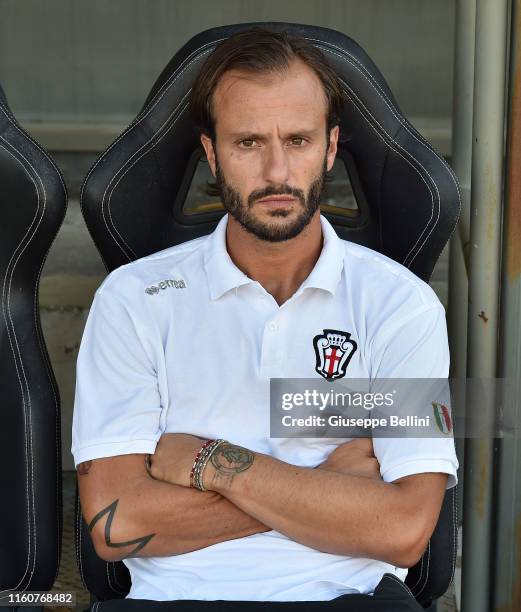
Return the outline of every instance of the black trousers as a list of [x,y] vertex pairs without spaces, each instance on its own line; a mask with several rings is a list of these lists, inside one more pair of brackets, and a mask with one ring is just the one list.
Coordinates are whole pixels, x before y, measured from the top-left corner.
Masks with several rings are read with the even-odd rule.
[[420,612],[424,609],[418,604],[409,590],[397,577],[391,574],[385,574],[375,590],[374,595],[349,594],[329,601],[300,602],[221,601],[200,601],[194,600],[160,601],[130,599],[114,600],[94,603],[91,608],[91,612],[194,612],[202,611],[207,612],[283,612],[288,611],[301,612]]

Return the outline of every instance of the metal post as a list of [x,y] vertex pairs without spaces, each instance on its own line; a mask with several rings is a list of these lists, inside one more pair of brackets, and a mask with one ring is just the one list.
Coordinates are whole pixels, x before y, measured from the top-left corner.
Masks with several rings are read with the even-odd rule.
[[469,241],[472,144],[474,71],[476,0],[458,0],[456,4],[455,49],[453,99],[452,157],[451,164],[459,180],[462,198],[462,208],[457,232],[452,237],[450,248],[450,262],[448,323],[451,354],[451,376],[465,378],[466,374],[466,343],[468,283],[463,251]]
[[[462,199],[462,209],[460,217],[458,231],[454,233],[450,243],[449,258],[449,281],[447,321],[451,360],[451,378],[466,379],[468,278],[464,255],[469,239],[472,146],[475,28],[476,0],[460,0],[456,2],[455,25],[453,107],[451,164],[459,180]],[[458,508],[462,508],[464,452],[464,438],[456,437],[456,450],[460,464],[458,498]],[[464,421],[464,398],[459,398],[454,407],[459,423]]]
[[510,401],[503,405],[503,420],[518,428],[511,436],[501,439],[497,475],[497,515],[495,537],[496,548],[494,552],[494,610],[498,612],[512,612],[521,610],[521,441],[520,437],[521,421],[521,320],[521,95],[521,0],[513,0],[509,100],[509,118],[507,159],[508,165],[503,251],[501,306],[499,375],[508,379],[513,385]]
[[[508,0],[476,0],[476,19],[472,178],[470,238],[467,373],[469,378],[492,379],[496,376],[497,354],[499,268],[503,173],[505,79]],[[462,588],[462,612],[486,612],[490,610],[491,511],[494,441],[491,435],[476,439],[465,439],[465,480],[463,526]],[[467,415],[472,407],[472,393],[467,393]]]

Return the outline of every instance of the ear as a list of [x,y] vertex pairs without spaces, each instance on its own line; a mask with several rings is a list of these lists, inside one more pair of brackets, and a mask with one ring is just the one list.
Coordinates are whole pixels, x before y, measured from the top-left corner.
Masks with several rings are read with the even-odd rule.
[[327,152],[327,170],[330,171],[333,166],[337,151],[337,146],[339,134],[339,125],[333,127],[330,131],[330,139],[329,146]]
[[201,133],[200,139],[203,147],[205,151],[208,162],[212,173],[215,178],[216,172],[215,153],[212,141],[210,137],[205,134]]

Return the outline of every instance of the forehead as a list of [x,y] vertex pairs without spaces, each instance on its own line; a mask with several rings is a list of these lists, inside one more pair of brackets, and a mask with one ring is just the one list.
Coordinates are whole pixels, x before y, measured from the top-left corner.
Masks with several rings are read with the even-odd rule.
[[281,128],[293,129],[304,124],[309,128],[318,127],[326,120],[327,110],[327,100],[322,83],[314,71],[300,60],[293,60],[287,70],[260,74],[231,70],[223,74],[214,91],[212,102],[212,109],[217,129],[232,132],[249,130],[255,133],[276,123]]

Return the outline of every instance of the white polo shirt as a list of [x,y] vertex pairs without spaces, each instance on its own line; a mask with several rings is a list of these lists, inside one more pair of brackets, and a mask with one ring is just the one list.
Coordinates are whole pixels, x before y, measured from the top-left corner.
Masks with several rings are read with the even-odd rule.
[[[447,378],[449,358],[444,308],[430,287],[401,265],[367,248],[339,239],[329,222],[321,216],[324,245],[315,267],[293,296],[280,306],[262,286],[237,268],[226,251],[226,215],[212,234],[148,256],[113,270],[98,288],[87,321],[78,357],[72,449],[76,465],[86,460],[132,453],[153,453],[163,432],[179,432],[212,438],[221,438],[299,466],[316,467],[343,439],[270,439],[269,377],[318,378],[314,338],[328,329],[349,334],[356,347],[346,368],[346,378]],[[329,600],[347,593],[372,593],[385,571],[404,579],[408,571],[379,561],[324,553],[295,542],[273,530],[169,557],[124,559],[133,580],[129,597],[159,600],[255,600],[278,601]],[[449,473],[448,488],[455,485],[458,464],[452,438],[412,439],[374,438],[374,448],[385,482],[421,472]]]

